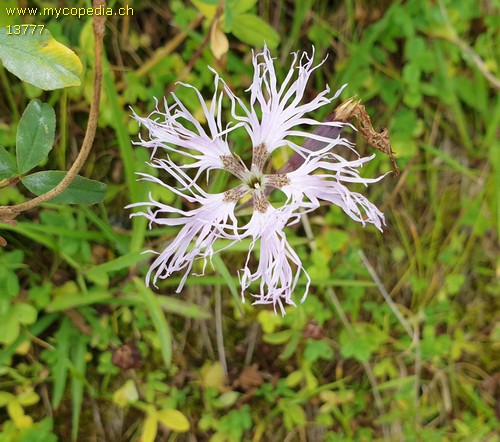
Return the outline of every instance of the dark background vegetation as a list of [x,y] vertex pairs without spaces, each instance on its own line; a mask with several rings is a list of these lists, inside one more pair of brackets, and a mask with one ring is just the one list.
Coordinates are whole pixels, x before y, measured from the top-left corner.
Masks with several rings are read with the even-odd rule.
[[[99,125],[93,150],[82,174],[109,185],[105,203],[90,207],[49,204],[19,216],[17,227],[0,225],[8,245],[0,250],[1,331],[11,335],[0,344],[0,441],[105,440],[154,440],[154,419],[160,419],[156,440],[268,441],[441,440],[498,441],[500,327],[498,321],[498,253],[500,168],[499,27],[499,1],[448,0],[430,1],[392,1],[261,0],[244,13],[262,19],[271,28],[225,29],[230,44],[228,53],[216,61],[208,40],[212,20],[205,10],[212,2],[133,0],[134,16],[109,18],[107,25],[104,87]],[[250,85],[252,77],[251,48],[262,47],[264,37],[271,44],[280,76],[289,68],[289,52],[315,48],[317,61],[329,56],[310,84],[311,96],[327,84],[334,90],[348,82],[341,99],[356,95],[366,106],[375,127],[388,127],[402,173],[398,179],[389,176],[364,192],[385,212],[387,225],[383,234],[350,221],[338,208],[325,206],[305,220],[306,228],[290,229],[289,234],[313,280],[307,301],[281,318],[266,308],[240,303],[236,270],[243,264],[245,243],[221,255],[203,277],[191,277],[181,295],[174,292],[180,278],[170,278],[153,291],[143,286],[149,258],[139,252],[151,248],[160,249],[177,231],[170,229],[147,230],[143,219],[130,220],[126,204],[147,199],[148,185],[136,181],[135,172],[145,169],[146,152],[132,146],[139,129],[130,117],[130,107],[143,116],[154,110],[155,100],[173,91],[189,103],[189,92],[174,84],[178,79],[197,86],[208,98],[213,94],[213,77],[206,65],[216,68],[237,94]],[[92,87],[92,33],[89,18],[7,18],[0,7],[0,26],[21,22],[44,23],[56,39],[74,50],[85,65],[81,86],[46,93],[22,82],[0,66],[0,145],[14,148],[19,117],[32,97],[53,105],[57,114],[56,143],[43,169],[67,169],[75,158],[85,131]],[[0,188],[0,204],[10,204],[31,197],[22,185]],[[391,169],[389,159],[380,153],[362,174],[375,177]],[[35,317],[25,317],[17,304],[28,304],[36,309]],[[66,6],[62,1],[32,2],[33,6]],[[180,434],[182,414],[190,421],[189,431]],[[360,139],[357,145],[362,156],[373,152]],[[160,195],[173,204],[174,196]],[[172,349],[172,364],[165,365]]]

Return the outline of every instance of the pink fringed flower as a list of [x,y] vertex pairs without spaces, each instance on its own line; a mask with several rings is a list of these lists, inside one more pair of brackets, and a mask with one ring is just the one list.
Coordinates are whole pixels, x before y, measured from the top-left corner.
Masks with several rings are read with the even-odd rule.
[[[175,95],[171,107],[164,101],[165,112],[158,110],[145,119],[134,114],[135,119],[149,131],[149,140],[141,140],[138,144],[151,149],[151,166],[172,176],[179,185],[174,187],[151,175],[141,174],[143,179],[156,183],[179,195],[194,208],[185,211],[154,200],[133,204],[128,207],[145,206],[147,210],[133,214],[147,217],[151,224],[179,226],[180,231],[163,252],[158,254],[147,275],[147,283],[155,282],[181,270],[185,272],[177,291],[181,291],[196,259],[203,259],[204,263],[215,253],[214,244],[219,238],[229,240],[230,244],[249,238],[250,247],[244,268],[238,273],[242,289],[242,298],[255,281],[260,283],[257,292],[252,294],[258,304],[272,304],[284,314],[286,304],[295,305],[292,297],[302,273],[308,279],[301,300],[307,295],[310,281],[299,257],[288,242],[285,234],[286,226],[299,221],[300,215],[314,210],[324,201],[337,205],[351,218],[363,224],[372,223],[380,230],[384,222],[383,214],[361,194],[352,192],[345,185],[349,183],[370,183],[380,180],[361,178],[357,170],[374,156],[349,161],[338,155],[336,147],[343,146],[353,150],[353,146],[339,135],[345,123],[333,121],[320,122],[310,117],[311,113],[335,100],[343,89],[331,96],[328,86],[309,102],[304,102],[304,93],[312,72],[323,64],[313,66],[313,55],[294,53],[290,70],[281,84],[277,81],[273,60],[268,49],[264,48],[263,52],[253,56],[254,76],[250,88],[249,105],[235,95],[215,72],[215,91],[208,108],[200,92],[192,86],[184,84],[195,92],[206,121],[205,125],[200,124]],[[240,183],[221,193],[209,194],[196,183],[201,175],[215,169],[223,170],[233,175]],[[300,161],[273,174],[265,174],[265,167],[272,152],[287,145],[300,156]],[[234,130],[243,128],[248,134],[252,148],[252,160],[249,168],[230,148],[228,141]],[[253,212],[247,224],[237,221],[236,208],[247,194],[251,197]],[[224,95],[229,97],[233,121],[223,127],[221,110]],[[286,196],[286,201],[277,207],[269,202],[268,195],[272,189],[280,189]],[[186,157],[186,163],[176,164],[170,158],[169,151]],[[255,250],[259,262],[253,264],[251,257]],[[294,141],[298,137],[304,138],[304,144],[298,145]],[[305,131],[304,126],[313,130]]]

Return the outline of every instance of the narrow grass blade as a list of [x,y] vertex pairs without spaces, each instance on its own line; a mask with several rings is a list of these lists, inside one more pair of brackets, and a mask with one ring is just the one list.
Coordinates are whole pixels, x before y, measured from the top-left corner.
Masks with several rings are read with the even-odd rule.
[[61,325],[56,335],[56,345],[55,351],[57,355],[57,360],[53,368],[53,379],[54,381],[53,390],[52,404],[55,409],[60,405],[66,386],[68,373],[68,366],[70,343],[72,332],[72,327],[68,318],[64,318],[61,323]]
[[[109,62],[106,61],[103,76],[103,85],[110,102],[110,110],[113,116],[113,127],[115,131],[120,151],[120,156],[123,161],[125,174],[125,178],[129,192],[129,198],[131,202],[145,201],[144,192],[139,186],[136,175],[138,160],[134,151],[132,145],[128,132],[126,122],[128,118],[128,114],[121,106],[115,83],[112,77]],[[131,251],[139,251],[143,243],[148,220],[144,217],[134,217],[132,220],[132,237],[130,247]]]
[[72,424],[71,435],[72,441],[77,441],[80,421],[81,407],[82,407],[84,390],[84,382],[86,371],[86,363],[87,339],[83,339],[79,336],[74,341],[74,345],[72,351],[72,359],[74,370],[72,374],[71,383],[72,418]]
[[159,302],[155,295],[149,288],[145,287],[144,282],[137,278],[134,280],[134,284],[146,307],[149,312],[152,321],[160,341],[162,356],[165,363],[166,367],[170,367],[172,358],[172,338],[169,326]]
[[223,278],[226,284],[238,305],[239,306],[241,302],[241,299],[239,291],[235,281],[231,275],[227,267],[219,255],[215,254],[212,258],[212,261],[215,268],[220,274]]
[[[209,319],[212,315],[201,307],[195,304],[189,303],[173,297],[164,295],[155,295],[157,300],[163,311],[166,311],[184,317],[196,319]],[[136,303],[142,300],[139,296],[133,295],[126,295],[121,299],[132,301]]]

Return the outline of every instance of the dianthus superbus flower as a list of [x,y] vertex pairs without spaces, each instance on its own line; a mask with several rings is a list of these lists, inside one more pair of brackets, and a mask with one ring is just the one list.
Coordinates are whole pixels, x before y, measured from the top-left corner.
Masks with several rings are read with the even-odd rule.
[[[349,191],[348,183],[368,184],[380,180],[361,178],[357,170],[374,156],[346,161],[339,153],[340,146],[353,150],[353,146],[339,135],[345,123],[334,121],[316,121],[310,114],[336,99],[342,89],[331,95],[328,87],[309,101],[303,99],[311,73],[323,64],[313,65],[313,55],[295,53],[289,71],[282,83],[278,82],[272,57],[266,47],[263,52],[253,55],[254,74],[247,101],[237,97],[215,72],[215,91],[208,107],[199,90],[189,85],[182,85],[194,90],[207,124],[201,124],[173,93],[173,104],[164,103],[164,112],[158,107],[147,119],[134,114],[134,118],[148,130],[148,140],[141,139],[138,144],[151,150],[151,167],[167,173],[178,184],[172,185],[152,175],[142,174],[142,179],[156,183],[179,195],[190,209],[183,209],[164,204],[150,197],[148,202],[135,203],[130,207],[143,206],[146,210],[133,214],[147,217],[151,224],[179,226],[179,233],[155,259],[147,275],[147,283],[167,278],[174,272],[183,271],[184,275],[177,291],[182,289],[196,259],[202,259],[205,265],[215,252],[214,243],[220,239],[228,240],[230,244],[249,238],[250,248],[244,267],[238,272],[243,300],[246,292],[250,291],[256,304],[271,304],[283,313],[286,304],[296,305],[292,298],[302,274],[306,285],[300,299],[306,298],[310,280],[299,257],[287,240],[285,232],[287,226],[300,221],[301,214],[316,210],[322,201],[339,206],[349,217],[363,224],[372,223],[380,230],[384,222],[383,214],[361,194]],[[217,169],[230,172],[238,183],[221,193],[209,194],[198,183],[205,174]],[[276,173],[266,173],[270,154],[283,147],[291,148],[299,158],[298,162],[290,163]],[[248,152],[251,156],[250,168],[233,151],[229,143],[235,130],[245,130],[248,135]],[[251,198],[252,215],[246,224],[237,218],[237,209],[244,197]],[[287,199],[280,205],[270,203],[269,196],[271,189],[280,189]],[[223,97],[229,97],[231,121],[222,124]],[[174,153],[186,160],[173,162]],[[254,254],[259,256],[256,262],[251,259]],[[297,145],[297,139],[304,141]]]

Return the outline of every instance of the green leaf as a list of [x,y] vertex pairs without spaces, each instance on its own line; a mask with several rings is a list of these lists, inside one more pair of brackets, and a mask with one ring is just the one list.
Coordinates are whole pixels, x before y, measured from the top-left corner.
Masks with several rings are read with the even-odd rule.
[[486,114],[488,111],[488,88],[479,86],[477,79],[473,80],[460,76],[453,79],[453,86],[459,98],[469,106],[478,111]]
[[19,122],[16,141],[16,149],[17,161],[19,173],[24,174],[42,162],[47,156],[53,146],[56,119],[54,110],[50,105],[42,103],[35,99],[29,103]]
[[148,256],[134,252],[127,254],[105,262],[105,263],[93,267],[86,272],[86,274],[94,272],[103,273],[110,273],[115,272],[133,267],[144,261],[144,262],[148,260]]
[[0,343],[9,345],[18,338],[20,330],[20,326],[17,320],[10,311],[8,314],[0,318]]
[[263,46],[265,42],[269,48],[273,49],[277,47],[280,41],[280,37],[276,30],[266,22],[254,14],[242,14],[235,17],[234,16],[232,33],[243,42],[253,46]]
[[264,334],[270,334],[274,332],[277,328],[283,324],[283,316],[277,315],[272,311],[264,310],[260,310],[257,315],[257,319],[261,327]]
[[275,333],[269,334],[263,336],[263,341],[270,344],[275,345],[280,345],[285,343],[289,341],[292,337],[295,331],[287,329],[289,330],[283,330]]
[[283,405],[280,404],[281,409],[282,407],[285,428],[290,431],[294,426],[299,425],[303,425],[307,420],[305,413],[303,409],[300,405],[293,403],[289,401],[282,401]]
[[234,15],[235,16],[240,15],[246,12],[252,8],[257,2],[259,0],[231,0],[233,1],[229,1],[228,5]]
[[16,399],[16,397],[10,393],[2,391],[0,391],[0,407],[5,407],[9,402],[17,400]]
[[[51,200],[52,203],[71,204],[95,204],[103,201],[108,187],[103,183],[79,176],[77,176],[70,186],[63,192]],[[27,176],[22,179],[23,184],[35,195],[40,195],[56,187],[66,174],[66,172],[60,171],[42,171]]]
[[235,391],[228,391],[223,393],[215,400],[213,402],[214,407],[219,408],[227,408],[233,406],[236,402],[239,397],[240,397],[240,393]]
[[221,257],[217,254],[212,256],[212,262],[215,268],[218,272],[223,277],[225,282],[231,293],[238,307],[241,305],[241,299],[237,285],[232,277],[230,272]]
[[402,73],[402,77],[404,82],[409,85],[413,85],[417,86],[420,82],[421,76],[421,71],[416,65],[412,64],[406,64],[403,69]]
[[22,324],[26,324],[28,325],[33,324],[36,320],[38,311],[32,306],[26,303],[19,303],[14,305],[13,309],[13,313],[18,321]]
[[0,145],[0,179],[11,178],[17,174],[17,168],[14,160],[4,147]]
[[218,0],[192,0],[193,5],[208,19],[211,20],[213,19],[216,13],[217,9]]
[[201,306],[178,299],[170,296],[162,295],[158,295],[157,298],[159,304],[164,311],[187,317],[198,319],[207,319],[211,318],[211,314]]
[[[0,366],[7,364],[9,359],[13,356],[17,348],[32,336],[37,336],[44,331],[55,321],[61,317],[57,314],[48,314],[41,317],[38,321],[28,328],[28,333],[19,335],[16,340],[0,351]],[[4,323],[2,318],[0,321],[0,342],[4,342],[4,327],[8,330],[8,325]]]
[[26,35],[8,35],[6,28],[0,28],[0,58],[5,68],[22,80],[45,90],[50,90],[72,86],[79,86],[82,69],[81,61],[73,51],[55,40],[46,28],[40,33],[39,26],[32,35],[32,28],[28,29]]
[[202,4],[212,6],[217,6],[218,4],[218,0],[196,0],[192,2],[197,8],[199,4]]
[[21,430],[18,442],[57,442],[58,440],[57,436],[52,433],[52,422],[50,418],[46,418],[41,421],[37,422],[31,426]]
[[296,354],[297,350],[298,347],[303,338],[302,332],[301,332],[297,330],[292,330],[292,334],[290,340],[286,345],[282,353],[281,353],[279,357],[281,360],[285,360],[291,357]]
[[292,372],[287,376],[286,381],[286,386],[290,388],[293,388],[297,386],[302,380],[304,376],[301,370],[297,370]]
[[73,308],[78,308],[86,305],[90,305],[98,303],[105,303],[112,300],[112,295],[106,291],[94,290],[90,290],[84,294],[78,293],[67,293],[55,296],[53,300],[47,305],[46,310],[49,312],[57,312],[67,310]]
[[331,360],[333,357],[333,351],[331,347],[325,342],[320,340],[313,340],[309,339],[306,344],[304,351],[304,359],[311,362],[314,362],[320,359],[327,360]]
[[352,335],[345,330],[342,330],[340,334],[340,350],[342,355],[347,358],[352,357],[361,362],[365,362],[368,361],[373,353],[378,350],[386,339],[386,336],[384,332],[369,324],[362,324],[360,323],[353,326],[354,329]]

